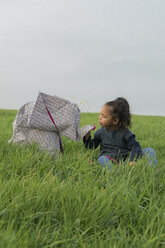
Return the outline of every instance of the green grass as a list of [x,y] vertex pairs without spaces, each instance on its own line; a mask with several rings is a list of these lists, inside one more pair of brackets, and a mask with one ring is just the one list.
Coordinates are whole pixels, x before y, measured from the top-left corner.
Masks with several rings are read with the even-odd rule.
[[[165,153],[165,117],[139,116],[133,116],[132,125],[131,129],[135,134],[143,149],[149,146],[154,148],[157,154],[158,162],[157,168],[149,166],[145,159],[141,159],[132,167],[120,165],[119,167],[114,166],[111,171],[99,167],[97,160],[98,150],[90,151],[85,149],[82,142],[77,143],[68,139],[63,136],[64,154],[56,160],[48,154],[39,152],[36,146],[26,147],[15,146],[7,143],[12,135],[12,123],[15,118],[16,111],[4,110],[0,110],[0,189],[0,248],[7,247],[15,248],[30,247],[34,248],[59,247],[77,248],[78,247],[90,248],[95,247],[102,248],[143,247],[148,248],[165,247]],[[81,116],[80,126],[95,123],[98,129],[98,114],[82,113]],[[89,160],[94,161],[95,165],[92,165]]]

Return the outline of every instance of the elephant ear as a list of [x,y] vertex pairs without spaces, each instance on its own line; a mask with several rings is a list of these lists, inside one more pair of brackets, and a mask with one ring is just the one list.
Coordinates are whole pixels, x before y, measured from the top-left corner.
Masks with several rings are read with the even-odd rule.
[[48,113],[48,111],[52,112],[51,108],[53,107],[50,105],[56,105],[51,96],[39,92],[38,96],[33,107],[28,119],[28,127],[31,128],[39,129],[41,130],[53,132],[58,132],[58,129],[54,124]]
[[55,132],[67,137],[71,139],[76,141],[77,139],[77,130],[79,129],[80,111],[77,105],[63,98],[56,96],[51,96],[40,92],[38,96],[34,106],[31,114],[29,117],[28,126],[31,128],[37,128],[46,131]]

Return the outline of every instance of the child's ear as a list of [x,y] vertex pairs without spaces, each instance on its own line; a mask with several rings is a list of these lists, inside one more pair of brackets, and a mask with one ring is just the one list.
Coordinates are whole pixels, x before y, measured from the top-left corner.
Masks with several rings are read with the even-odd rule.
[[115,125],[118,125],[119,121],[118,117],[117,119],[116,117],[113,121],[114,126]]

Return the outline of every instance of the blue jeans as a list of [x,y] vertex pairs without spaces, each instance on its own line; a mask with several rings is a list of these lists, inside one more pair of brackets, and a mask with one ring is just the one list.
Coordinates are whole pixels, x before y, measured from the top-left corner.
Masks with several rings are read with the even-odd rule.
[[155,165],[157,165],[157,161],[156,154],[154,150],[151,148],[149,147],[142,150],[142,156],[144,156],[144,155],[148,158],[150,166],[151,165],[157,166]]
[[[150,166],[151,165],[152,165],[156,166],[157,164],[156,154],[154,150],[151,148],[149,147],[142,150],[142,156],[146,156],[148,158]],[[113,162],[106,156],[100,156],[98,159],[99,164],[103,167],[108,167],[110,170]]]

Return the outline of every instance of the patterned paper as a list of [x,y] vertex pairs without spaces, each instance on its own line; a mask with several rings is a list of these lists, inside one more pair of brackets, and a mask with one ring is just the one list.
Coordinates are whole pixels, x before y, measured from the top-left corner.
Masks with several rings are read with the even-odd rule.
[[80,111],[77,105],[69,101],[59,97],[55,96],[51,96],[40,92],[35,102],[31,102],[24,105],[20,108],[13,123],[13,135],[9,142],[24,144],[31,144],[35,142],[39,145],[40,149],[48,151],[52,154],[54,153],[59,154],[61,148],[62,151],[62,143],[61,136],[65,136],[75,141],[79,141],[86,133],[95,128],[93,125],[89,125],[79,128]]

